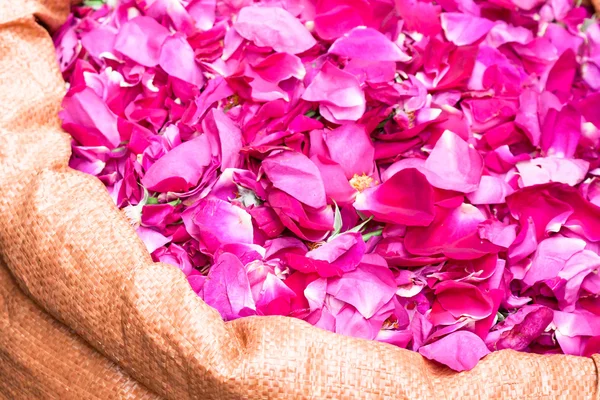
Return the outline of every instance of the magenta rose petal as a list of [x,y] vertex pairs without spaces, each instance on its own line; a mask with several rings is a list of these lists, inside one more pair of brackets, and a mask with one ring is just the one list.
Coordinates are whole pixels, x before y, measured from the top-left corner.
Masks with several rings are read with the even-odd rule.
[[142,1],[90,2],[74,6],[65,24],[52,35],[59,69],[67,84],[59,118],[72,139],[69,167],[97,177],[156,261],[173,265],[186,277],[192,290],[228,320],[255,315],[278,315],[298,318],[321,329],[408,348],[457,371],[472,369],[487,352],[505,349],[543,354],[589,355],[600,348],[599,323],[600,305],[600,26],[590,7],[565,0],[411,0],[227,1],[205,0],[146,0]]
[[162,157],[151,166],[142,179],[142,184],[148,189],[153,191],[168,192],[178,192],[185,191],[196,185],[199,181],[205,169],[209,165],[211,158],[209,142],[205,134],[182,144],[176,147]]
[[367,215],[372,215],[377,221],[415,226],[426,226],[434,219],[433,190],[422,173],[410,167],[397,173],[381,185],[367,189],[363,192],[358,194],[353,207]]

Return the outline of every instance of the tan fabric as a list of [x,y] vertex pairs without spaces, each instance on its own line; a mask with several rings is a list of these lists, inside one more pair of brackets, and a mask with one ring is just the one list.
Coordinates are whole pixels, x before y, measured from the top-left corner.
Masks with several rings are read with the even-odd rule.
[[122,372],[119,368],[88,345],[66,327],[45,313],[23,294],[17,286],[4,265],[0,261],[0,398],[29,400],[58,398],[65,399],[160,399]]
[[[30,14],[35,13],[46,26],[54,27],[66,16],[68,0],[27,1],[0,0],[0,205],[0,255],[22,289],[45,310],[153,392],[170,399],[474,399],[599,399],[597,366],[592,359],[567,356],[541,356],[504,351],[487,356],[474,370],[458,374],[424,360],[420,355],[385,344],[349,338],[319,330],[300,320],[278,317],[252,317],[226,323],[194,294],[178,268],[154,263],[99,181],[66,167],[70,151],[68,136],[62,132],[56,116],[64,89],[54,58],[51,40]],[[59,359],[38,351],[40,337],[24,335],[19,339],[0,340],[3,365],[0,369],[0,394],[10,398],[14,391],[29,385],[5,381],[39,376],[38,392],[64,399],[78,399],[99,380],[73,379],[60,374]],[[115,388],[119,372],[109,362],[105,362],[26,302],[19,307],[25,307],[54,329],[45,329],[47,348],[78,352],[83,376],[97,368],[97,377],[105,377],[107,387]],[[117,397],[142,398],[150,396],[123,376]],[[11,313],[0,313],[0,327],[11,323]],[[32,360],[44,360],[45,370]],[[16,351],[21,357],[10,357]],[[28,375],[18,373],[25,368]]]

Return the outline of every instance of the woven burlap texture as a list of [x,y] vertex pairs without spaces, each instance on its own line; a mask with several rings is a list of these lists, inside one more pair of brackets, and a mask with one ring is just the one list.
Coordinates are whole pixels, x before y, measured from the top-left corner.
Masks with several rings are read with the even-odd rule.
[[191,290],[179,269],[154,262],[97,179],[67,168],[70,152],[69,137],[61,130],[57,114],[65,88],[56,64],[52,42],[45,29],[56,29],[68,14],[68,0],[0,0],[0,226],[0,398],[58,398],[62,399],[113,398],[147,399],[156,395],[170,399],[500,399],[600,399],[597,367],[593,359],[559,355],[543,356],[503,351],[486,356],[474,370],[458,374],[423,359],[419,354],[380,343],[354,339],[319,330],[302,321],[280,317],[250,317],[226,323]]

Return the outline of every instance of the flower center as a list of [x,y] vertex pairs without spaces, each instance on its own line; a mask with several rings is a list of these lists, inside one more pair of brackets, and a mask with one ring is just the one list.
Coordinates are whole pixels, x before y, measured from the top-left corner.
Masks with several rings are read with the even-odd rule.
[[129,205],[123,208],[123,211],[129,223],[136,229],[141,225],[142,209],[144,204],[140,204],[133,206],[134,205]]
[[393,319],[389,318],[385,320],[381,329],[384,330],[398,330],[399,328],[399,324],[397,320],[398,319]]
[[415,125],[415,123],[416,115],[414,111],[409,111],[411,112],[407,112],[408,119],[409,123],[409,129],[413,128]]
[[232,108],[239,105],[239,96],[236,94],[234,94],[226,99],[224,106],[225,111],[229,111]]
[[314,250],[322,246],[324,244],[321,242],[305,242],[306,246],[310,249],[308,250]]
[[370,187],[373,182],[373,178],[364,174],[361,175],[355,174],[354,175],[350,181],[349,180],[350,185],[358,191],[361,192]]

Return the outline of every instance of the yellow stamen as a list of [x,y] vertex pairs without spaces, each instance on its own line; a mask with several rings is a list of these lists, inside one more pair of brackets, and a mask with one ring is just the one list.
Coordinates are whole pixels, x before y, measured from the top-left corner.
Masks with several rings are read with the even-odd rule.
[[389,319],[385,320],[381,329],[386,330],[397,330],[399,329],[399,325],[397,320],[395,320],[393,321],[388,318]]
[[234,94],[226,99],[225,106],[225,110],[227,111],[236,106],[239,105],[239,96],[236,94]]
[[416,116],[414,111],[409,111],[411,112],[407,112],[408,119],[409,123],[409,129],[414,127],[414,124]]
[[358,191],[361,192],[370,187],[373,183],[373,178],[365,174],[360,175],[356,174],[354,174],[354,175],[350,181],[349,180],[350,185]]
[[317,242],[307,242],[305,243],[309,249],[310,250],[314,250],[322,246],[323,243]]

